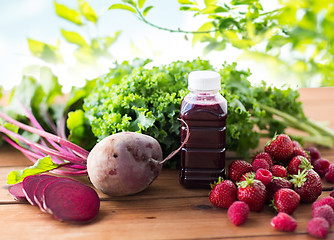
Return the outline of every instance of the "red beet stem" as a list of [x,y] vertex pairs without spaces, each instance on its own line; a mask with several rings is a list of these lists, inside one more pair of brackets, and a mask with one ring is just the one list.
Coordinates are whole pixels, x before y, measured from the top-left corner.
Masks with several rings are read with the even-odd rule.
[[39,150],[48,155],[54,156],[62,159],[67,160],[74,163],[80,164],[84,164],[86,163],[86,159],[83,159],[79,157],[73,156],[69,155],[71,154],[61,153],[59,152],[37,143],[29,140],[14,132],[13,132],[2,126],[0,126],[0,132],[2,132],[17,139],[30,146],[38,150]]
[[188,141],[190,134],[189,127],[187,123],[182,119],[177,118],[179,119],[178,120],[182,121],[186,126],[186,136],[183,142],[180,147],[169,154],[165,159],[160,162],[159,163],[159,164],[163,164],[177,154],[183,147]]
[[4,119],[10,123],[15,125],[24,130],[34,133],[47,139],[50,139],[57,143],[61,145],[63,145],[72,149],[75,154],[79,153],[81,158],[82,157],[88,158],[89,152],[73,143],[64,139],[49,133],[33,127],[27,125],[13,119],[2,112],[0,110],[0,117]]

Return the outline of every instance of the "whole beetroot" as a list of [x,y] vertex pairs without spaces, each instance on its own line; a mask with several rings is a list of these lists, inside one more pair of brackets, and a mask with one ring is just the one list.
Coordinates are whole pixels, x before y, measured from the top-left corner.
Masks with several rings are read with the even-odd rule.
[[121,133],[117,133],[105,138],[94,147],[87,158],[87,170],[91,181],[96,188],[109,195],[114,196],[120,196],[134,194],[146,189],[161,172],[163,156],[160,144],[152,137],[138,133],[130,132],[123,132]]

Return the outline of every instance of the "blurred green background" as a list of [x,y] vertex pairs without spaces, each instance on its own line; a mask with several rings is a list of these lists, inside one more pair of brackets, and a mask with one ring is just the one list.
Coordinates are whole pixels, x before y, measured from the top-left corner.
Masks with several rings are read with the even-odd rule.
[[162,0],[158,1],[146,0],[91,1],[87,0],[50,1],[40,0],[19,0],[15,1],[2,1],[0,11],[0,63],[2,76],[0,83],[7,90],[20,82],[23,74],[38,75],[41,66],[49,66],[58,77],[64,91],[69,91],[72,86],[82,86],[86,79],[92,79],[106,72],[116,61],[131,60],[136,57],[152,59],[154,65],[179,60],[192,60],[199,56],[210,61],[215,66],[236,61],[239,69],[250,69],[252,75],[249,79],[254,85],[262,80],[279,87],[289,86],[294,88],[305,87],[334,86],[334,65],[333,61],[334,47],[334,6],[333,0],[228,0],[224,1],[208,0]]

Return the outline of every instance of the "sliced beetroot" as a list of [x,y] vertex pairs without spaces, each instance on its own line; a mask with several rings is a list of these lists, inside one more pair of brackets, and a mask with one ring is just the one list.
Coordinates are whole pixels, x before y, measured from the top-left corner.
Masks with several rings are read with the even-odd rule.
[[46,212],[43,207],[43,193],[46,186],[50,183],[59,179],[58,177],[53,176],[49,176],[49,177],[42,180],[37,183],[34,193],[34,200],[37,206],[44,212]]
[[11,186],[9,189],[9,192],[11,196],[12,196],[14,200],[22,202],[27,201],[27,200],[22,188],[23,188],[23,186],[22,182],[20,182],[16,184]]
[[98,214],[100,205],[100,201],[98,196],[94,189],[82,183],[73,180],[69,181],[60,180],[49,183],[45,188],[43,195],[44,195],[43,199],[44,207],[49,213],[53,214],[56,219],[63,221],[78,223],[84,223],[93,220]]
[[50,177],[51,175],[44,174],[42,175],[32,175],[24,178],[24,179],[22,182],[23,186],[22,188],[28,202],[32,205],[37,206],[37,205],[34,199],[34,193],[37,186],[39,182]]

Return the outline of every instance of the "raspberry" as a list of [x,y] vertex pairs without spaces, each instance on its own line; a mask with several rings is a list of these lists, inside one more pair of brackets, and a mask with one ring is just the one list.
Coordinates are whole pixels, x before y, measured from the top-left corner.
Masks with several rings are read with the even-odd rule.
[[273,176],[277,177],[286,178],[287,176],[287,171],[285,167],[280,165],[275,165],[271,167],[270,171],[271,171]]
[[256,154],[253,159],[253,160],[261,158],[261,159],[265,159],[268,163],[270,168],[271,167],[274,165],[272,158],[269,153],[265,152],[261,152],[257,154]]
[[250,210],[249,206],[244,202],[242,201],[235,201],[228,209],[227,213],[230,220],[233,224],[237,226],[243,223],[247,220]]
[[321,217],[315,217],[310,220],[307,225],[307,230],[309,234],[315,237],[321,238],[325,238],[328,233],[330,226],[328,222],[328,221]]
[[325,178],[327,182],[332,183],[334,183],[334,164],[330,164],[328,168],[328,170],[326,174],[325,173]]
[[314,170],[321,176],[319,177],[324,177],[325,175],[328,171],[328,170],[330,163],[327,159],[319,158],[319,159],[314,161],[313,164]]
[[272,227],[273,227],[277,230],[287,232],[292,232],[296,229],[297,225],[297,223],[295,219],[291,216],[283,212],[279,212],[271,221],[270,223]]
[[327,205],[325,205],[316,208],[312,210],[312,216],[313,218],[317,217],[321,217],[327,220],[330,226],[333,224],[334,220],[334,211],[331,206]]
[[293,150],[292,158],[300,155],[301,156],[305,157],[306,158],[310,161],[310,158],[306,151],[305,151],[300,147],[294,147]]
[[270,169],[268,162],[264,159],[258,158],[254,160],[252,164],[253,171],[255,171],[255,172],[259,169],[265,169],[269,170],[269,167]]
[[256,171],[255,178],[255,179],[260,181],[266,186],[271,182],[272,178],[272,174],[269,170],[265,169],[259,169]]
[[302,148],[301,144],[297,141],[295,140],[292,141],[293,147],[297,147]]
[[308,153],[309,151],[309,154],[311,159],[311,163],[313,163],[313,162],[321,157],[321,155],[318,149],[314,147],[309,147],[305,149]]
[[316,201],[312,204],[312,211],[316,208],[322,206],[327,205],[331,206],[334,211],[334,198],[330,196],[328,196],[323,198],[322,198]]
[[334,192],[333,190],[330,194],[330,196],[334,198]]

